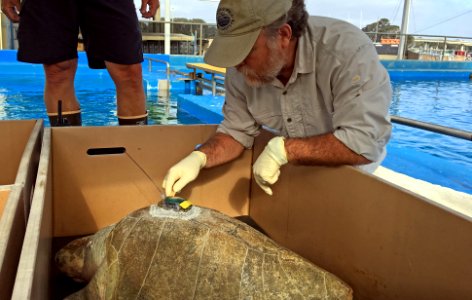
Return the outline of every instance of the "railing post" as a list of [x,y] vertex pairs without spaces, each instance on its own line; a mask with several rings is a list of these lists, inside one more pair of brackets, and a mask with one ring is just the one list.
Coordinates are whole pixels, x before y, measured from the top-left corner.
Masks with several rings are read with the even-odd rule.
[[170,83],[170,76],[171,72],[170,67],[170,63],[166,61],[149,57],[145,57],[149,62],[148,69],[150,73],[152,70],[152,61],[165,64],[166,68],[166,71],[167,79]]
[[212,84],[212,95],[215,96],[216,94],[216,82],[215,75],[213,72],[211,76],[212,80],[211,78]]

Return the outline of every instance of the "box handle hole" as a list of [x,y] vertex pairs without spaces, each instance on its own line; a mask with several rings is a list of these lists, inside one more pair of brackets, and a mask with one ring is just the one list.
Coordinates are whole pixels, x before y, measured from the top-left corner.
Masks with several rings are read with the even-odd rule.
[[106,155],[119,154],[123,154],[126,152],[126,148],[124,147],[108,147],[106,148],[91,148],[87,150],[87,154],[90,155]]

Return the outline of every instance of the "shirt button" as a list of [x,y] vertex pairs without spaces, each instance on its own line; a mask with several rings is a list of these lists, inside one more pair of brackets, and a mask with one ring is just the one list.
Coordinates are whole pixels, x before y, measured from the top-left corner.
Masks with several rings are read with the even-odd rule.
[[293,120],[291,118],[287,118],[287,122],[291,123],[290,122]]
[[285,91],[284,90],[283,95],[286,95],[287,93],[287,91]]

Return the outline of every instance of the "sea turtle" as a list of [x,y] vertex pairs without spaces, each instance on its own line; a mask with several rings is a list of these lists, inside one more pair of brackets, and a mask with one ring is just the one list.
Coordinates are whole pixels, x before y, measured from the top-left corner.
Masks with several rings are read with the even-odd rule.
[[338,278],[291,251],[282,247],[265,235],[246,224],[212,209],[194,206],[189,211],[176,211],[163,208],[156,204],[133,212],[114,225],[102,229],[93,235],[73,240],[56,254],[56,262],[59,269],[76,280],[88,282],[85,288],[71,295],[66,299],[249,299],[352,299],[352,289]]

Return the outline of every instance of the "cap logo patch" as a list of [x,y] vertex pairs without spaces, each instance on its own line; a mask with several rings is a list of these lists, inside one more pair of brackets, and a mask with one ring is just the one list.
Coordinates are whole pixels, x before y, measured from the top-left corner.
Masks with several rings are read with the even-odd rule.
[[224,31],[228,29],[231,25],[233,23],[233,19],[232,14],[230,10],[226,8],[219,8],[217,11],[217,17],[216,15],[217,22],[217,26],[219,30]]

